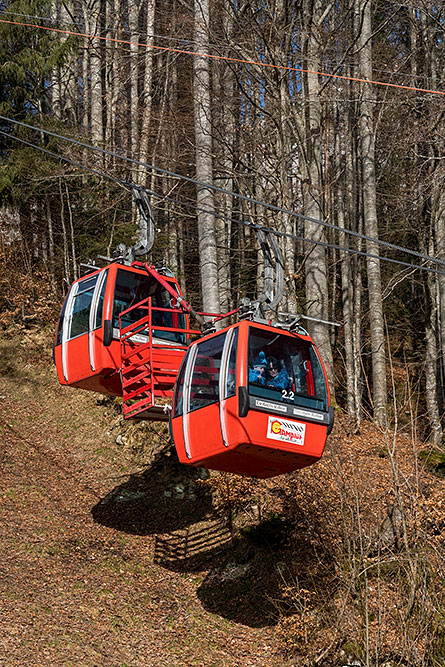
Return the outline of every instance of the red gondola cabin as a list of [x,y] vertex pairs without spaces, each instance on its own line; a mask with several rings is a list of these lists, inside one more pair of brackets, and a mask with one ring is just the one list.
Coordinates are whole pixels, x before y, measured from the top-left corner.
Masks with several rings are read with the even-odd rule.
[[54,359],[61,384],[124,397],[124,411],[140,418],[168,420],[168,413],[155,404],[155,397],[171,397],[175,381],[187,347],[189,317],[179,308],[178,301],[182,294],[175,277],[157,273],[153,268],[136,261],[131,266],[115,263],[91,273],[73,283],[61,311],[54,348]]
[[314,344],[310,337],[256,322],[244,320],[219,332],[208,335],[191,344],[184,359],[176,385],[171,422],[171,430],[179,458],[181,462],[218,470],[266,478],[304,467],[316,462],[322,456],[327,436],[333,426],[333,413],[325,369]]

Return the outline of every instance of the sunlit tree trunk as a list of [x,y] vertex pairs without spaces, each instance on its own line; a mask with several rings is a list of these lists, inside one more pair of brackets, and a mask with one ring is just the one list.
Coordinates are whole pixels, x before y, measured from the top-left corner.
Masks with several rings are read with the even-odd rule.
[[433,443],[437,445],[441,444],[443,435],[438,405],[437,379],[438,369],[437,361],[438,355],[438,349],[436,331],[437,323],[438,319],[434,296],[435,296],[435,282],[432,276],[428,274],[427,281],[428,285],[427,296],[429,307],[427,313],[427,319],[425,329],[425,340],[426,344],[425,357],[425,397],[428,416],[430,423],[431,433],[430,438]]
[[[130,70],[129,75],[129,102],[130,112],[128,120],[130,135],[130,157],[137,160],[139,152],[139,135],[138,128],[139,122],[138,87],[139,63],[139,2],[128,2],[128,12],[130,36],[130,43],[129,47],[130,53],[129,66]],[[132,179],[138,183],[138,169],[137,165],[132,165]]]
[[55,269],[54,239],[53,223],[51,207],[48,195],[47,194],[45,198],[46,202],[47,232],[48,240],[48,257],[49,271],[51,278],[51,286],[54,293],[56,292]]
[[[98,145],[102,143],[104,138],[103,131],[103,95],[101,73],[102,62],[101,55],[101,49],[97,41],[92,40],[88,47],[89,67],[89,83],[90,129],[92,142]],[[101,29],[101,5],[100,0],[95,0],[95,2],[85,8],[86,24],[88,34],[93,35],[100,35]]]
[[[352,281],[351,292],[353,316],[352,321],[353,386],[355,431],[359,432],[363,411],[363,391],[362,350],[362,311],[363,289],[362,279],[363,267],[363,259],[357,255],[352,255],[350,259],[351,265],[351,277]],[[350,110],[347,114],[346,159],[346,201],[350,219],[348,228],[363,234],[362,217],[359,213],[361,204],[360,191],[357,186],[361,181],[358,174],[356,145],[353,136],[353,127],[355,123],[353,114]],[[357,238],[350,243],[358,251],[363,251],[363,242]]]
[[[215,69],[215,75],[213,80],[214,102],[213,106],[214,114],[214,123],[213,142],[215,157],[215,178],[218,185],[229,192],[233,190],[234,125],[234,112],[233,105],[238,101],[234,94],[235,90],[234,77],[231,67],[224,61],[220,61]],[[233,198],[230,194],[218,193],[215,195],[218,211],[222,215],[217,220],[218,273],[219,279],[219,294],[221,309],[226,312],[232,308],[231,296],[230,256],[232,224],[230,220],[233,210]],[[230,51],[226,46],[231,37],[233,20],[231,7],[228,1],[224,0],[220,8],[221,16],[219,17],[223,42],[219,52],[223,54],[229,55]]]
[[[220,312],[219,294],[217,254],[216,247],[216,234],[214,197],[213,190],[205,185],[213,185],[212,152],[212,129],[211,118],[209,61],[206,57],[194,56],[194,107],[195,129],[196,169],[196,178],[201,183],[197,185],[197,206],[203,210],[198,211],[198,229],[202,299],[204,312]],[[204,55],[208,53],[209,4],[208,0],[194,0],[194,29],[195,51]]]
[[[429,131],[427,141],[422,141],[424,117],[419,111],[423,106],[423,100],[418,98],[415,119],[419,141],[414,147],[415,158],[414,163],[419,173],[424,170],[428,173],[431,186],[431,206],[423,206],[424,196],[423,190],[424,185],[420,179],[416,184],[415,189],[418,206],[417,216],[423,223],[419,232],[421,250],[445,262],[445,196],[443,186],[445,171],[435,159],[435,155],[443,153],[443,127],[440,131],[440,114],[432,127],[440,132]],[[426,290],[425,327],[425,398],[430,430],[430,440],[437,445],[442,444],[443,432],[440,416],[440,407],[445,376],[444,356],[445,344],[445,276],[440,274],[435,276],[427,274],[424,281]],[[410,8],[411,21],[410,28],[410,40],[411,54],[410,63],[413,85],[427,85],[432,88],[436,87],[436,66],[431,27],[425,13],[416,6]],[[421,70],[428,78],[417,78]],[[428,239],[424,241],[426,234],[427,229]],[[419,60],[419,52],[423,56]]]
[[[152,102],[153,60],[153,49],[147,48],[144,54],[143,83],[143,87],[141,99],[141,124],[140,135],[139,158],[141,162],[149,162],[149,157]],[[155,28],[154,24],[155,18],[155,4],[154,0],[147,0],[144,4],[145,10],[145,42],[150,45],[154,42],[154,34]],[[149,175],[144,168],[141,169],[145,172],[145,176],[139,176],[139,182],[146,185],[148,182]],[[165,75],[168,76],[168,71]]]
[[[289,106],[289,88],[287,78],[284,74],[280,82],[280,119],[281,131],[277,136],[278,148],[278,159],[281,190],[281,198],[280,205],[288,210],[293,208],[291,175],[292,169],[292,142],[288,120],[290,115]],[[283,241],[283,253],[286,277],[285,310],[293,314],[299,312],[294,284],[295,264],[295,240],[293,236],[295,232],[295,218],[288,214],[281,213],[281,229],[285,234]]]
[[[107,148],[114,151],[116,147],[116,119],[118,106],[119,92],[119,78],[118,73],[120,65],[121,53],[115,44],[112,42],[107,45],[105,53],[105,73],[106,89],[105,93],[107,102],[106,111],[105,140]],[[112,37],[114,33],[112,29],[116,23],[117,5],[117,0],[108,0],[105,7],[106,15],[106,19],[105,23],[107,27],[106,34],[107,37]],[[112,157],[107,160],[107,165],[112,166]]]
[[[307,73],[304,79],[305,111],[305,156],[301,168],[305,173],[305,181],[303,185],[303,194],[305,215],[314,221],[305,221],[305,237],[318,242],[325,242],[324,228],[316,221],[323,221],[323,179],[321,137],[321,113],[320,86],[317,74]],[[308,244],[305,265],[305,284],[308,315],[316,319],[327,320],[329,315],[328,302],[328,275],[325,248],[319,244]],[[304,69],[315,71],[320,71],[319,41],[320,37],[320,21],[323,10],[323,3],[319,0],[312,2],[305,0],[303,4],[304,18],[307,22],[304,27],[305,41],[304,50],[305,54]],[[328,326],[316,321],[309,323],[309,329],[326,365],[331,391],[334,395],[333,368],[333,359]]]
[[70,269],[70,263],[68,242],[68,238],[66,229],[65,216],[65,212],[64,195],[62,187],[62,178],[59,178],[58,180],[60,199],[60,220],[62,229],[63,241],[64,272],[64,278],[67,284],[70,285],[72,279]]
[[[433,209],[432,213],[435,230],[436,249],[435,247],[436,257],[445,263],[445,192],[443,184],[445,177],[445,169],[438,168],[434,175],[433,198],[432,197]],[[438,322],[439,330],[438,334],[440,354],[436,358],[439,363],[440,375],[444,384],[445,379],[445,275],[443,275],[445,267],[441,265],[440,269],[441,273],[437,277],[438,307]],[[445,392],[445,387],[442,387],[442,392]]]
[[[342,303],[344,343],[345,353],[346,387],[347,413],[352,419],[355,415],[354,388],[354,374],[353,335],[353,283],[351,267],[351,255],[344,250],[340,250],[341,303]],[[347,214],[346,209],[347,205],[345,181],[347,174],[341,175],[345,171],[342,158],[344,144],[341,139],[341,135],[344,130],[338,120],[339,113],[337,114],[335,150],[336,171],[338,181],[336,191],[336,202],[337,226],[345,230]],[[339,245],[343,247],[349,247],[349,237],[344,233],[339,233]]]
[[[379,246],[374,240],[366,240],[366,252],[375,257],[367,257],[367,274],[370,317],[370,329],[373,385],[372,396],[374,407],[374,418],[378,424],[384,425],[386,420],[386,360],[382,294],[379,254]],[[375,156],[375,141],[373,115],[374,108],[370,83],[361,85],[360,114],[360,153],[362,172],[363,211],[365,234],[374,239],[378,239],[378,227],[376,197]],[[372,80],[372,46],[371,5],[368,0],[357,0],[361,23],[361,31],[359,39],[359,72],[361,78]]]

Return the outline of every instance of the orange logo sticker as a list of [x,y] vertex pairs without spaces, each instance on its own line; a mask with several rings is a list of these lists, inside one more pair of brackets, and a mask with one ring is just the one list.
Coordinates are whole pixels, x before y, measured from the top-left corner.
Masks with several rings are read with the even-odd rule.
[[271,425],[271,429],[274,434],[279,434],[281,431],[281,423],[278,421],[273,421]]
[[287,419],[283,419],[275,417],[269,416],[268,421],[267,438],[281,441],[303,446],[305,439],[306,424]]

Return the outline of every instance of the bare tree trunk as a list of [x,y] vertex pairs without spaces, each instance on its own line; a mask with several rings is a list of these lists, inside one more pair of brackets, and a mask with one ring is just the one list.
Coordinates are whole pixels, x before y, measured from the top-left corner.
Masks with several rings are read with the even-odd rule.
[[[75,124],[78,122],[78,112],[76,103],[78,96],[78,81],[76,77],[77,67],[77,62],[70,60],[60,69],[60,81],[61,103],[62,118],[70,123]],[[72,2],[61,2],[60,9],[60,18],[63,26],[69,26],[72,21],[72,18],[75,14],[75,10]],[[61,35],[60,37],[63,43],[68,39],[68,36]]]
[[51,210],[50,201],[47,193],[45,197],[46,203],[47,224],[48,244],[49,268],[51,279],[51,285],[53,293],[56,293],[55,268],[54,245],[54,238],[53,229],[52,214]]
[[[139,68],[138,64],[139,54],[139,2],[128,2],[128,12],[130,36],[130,56],[129,63],[130,71],[129,84],[130,112],[128,120],[130,135],[130,144],[131,158],[138,160],[138,155],[139,140],[138,131],[138,78]],[[137,165],[132,165],[132,180],[138,183],[138,172],[139,170]]]
[[62,180],[63,179],[59,178],[60,209],[60,219],[62,228],[63,242],[64,271],[64,276],[67,283],[68,284],[72,283],[69,265],[69,254],[68,243],[65,220],[64,201],[62,187]]
[[71,251],[73,270],[73,279],[75,280],[78,278],[77,261],[75,242],[75,236],[73,220],[73,215],[70,198],[69,192],[66,182],[65,187],[66,194],[67,204],[69,215],[70,236],[71,240]]
[[[290,116],[289,107],[289,91],[287,77],[283,75],[280,82],[280,117],[281,131],[278,135],[278,145],[280,151],[278,155],[280,180],[282,199],[280,204],[283,208],[292,209],[291,169],[292,151],[292,143],[287,120]],[[295,241],[292,237],[295,233],[295,218],[282,212],[281,217],[282,221],[281,228],[286,235],[283,240],[284,250],[283,254],[286,271],[286,311],[292,313],[297,313],[298,309],[294,284],[295,266]]]
[[[438,350],[440,338],[437,331],[439,319],[438,312],[440,302],[439,285],[437,278],[430,273],[427,273],[424,280],[426,296],[425,301],[426,308],[425,319],[425,398],[428,417],[430,424],[430,441],[436,445],[441,445],[443,434],[439,410],[438,384],[437,380],[440,369],[438,362]],[[419,244],[422,252],[428,252],[432,257],[434,254],[434,245],[433,230],[434,222],[424,224],[428,232],[421,231]]]
[[[363,408],[363,381],[361,357],[362,353],[362,297],[363,293],[362,276],[363,263],[361,258],[356,255],[351,257],[352,294],[353,304],[352,339],[353,352],[354,412],[356,432],[360,430]],[[356,180],[357,169],[353,141],[349,140],[349,149],[346,154],[347,203],[351,218],[351,228],[362,233],[362,228],[360,224],[361,218],[358,211],[360,205],[359,198],[354,192],[354,184]],[[362,241],[358,238],[355,245],[356,250],[362,251]],[[358,220],[358,230],[354,224]]]
[[428,415],[431,427],[431,434],[430,439],[436,445],[441,445],[443,434],[438,406],[437,383],[437,359],[438,353],[436,339],[436,332],[437,314],[435,306],[434,295],[435,287],[433,279],[429,273],[428,278],[429,291],[428,300],[430,305],[429,312],[429,317],[427,318],[425,330],[426,347],[425,354],[425,396]]
[[[139,156],[140,161],[145,162],[149,162],[149,151],[150,129],[152,106],[153,57],[153,50],[149,48],[145,50],[144,61],[144,67],[143,86],[141,102],[142,107],[140,137]],[[155,4],[154,0],[147,0],[144,5],[146,14],[145,20],[146,44],[153,44],[154,39]],[[139,182],[143,184],[148,184],[149,174],[145,174],[145,177],[139,176]],[[166,75],[168,77],[168,69]],[[173,22],[175,17],[172,17]]]
[[[51,103],[52,111],[55,117],[60,120],[62,117],[62,104],[61,81],[61,73],[60,68],[55,67],[52,71],[51,76]],[[59,23],[61,14],[60,7],[58,0],[54,0],[50,11],[53,22]]]
[[[79,75],[84,83],[79,95],[79,105],[81,109],[79,120],[84,131],[87,135],[89,134],[90,112],[90,93],[91,91],[89,83],[90,71],[88,49],[88,43],[86,43],[81,50],[81,61],[79,65]],[[86,15],[88,12],[88,8],[81,2],[78,9],[79,16],[79,20],[86,32],[89,27],[89,23],[87,22]]]
[[[386,363],[385,340],[380,264],[379,258],[367,257],[368,290],[369,300],[373,390],[374,418],[378,424],[384,425],[386,421]],[[360,141],[362,168],[363,194],[363,210],[365,229],[365,233],[372,238],[378,239],[378,228],[376,198],[375,155],[375,144],[373,114],[374,105],[371,100],[371,84],[362,84],[362,94],[360,104]],[[360,13],[362,28],[359,40],[360,48],[359,57],[360,77],[365,79],[372,80],[371,3],[367,0],[358,0],[358,8]],[[373,241],[366,240],[366,252],[375,256],[379,256],[379,245]]]
[[[103,96],[101,74],[102,61],[101,58],[101,51],[97,43],[91,42],[88,50],[89,60],[90,86],[89,92],[90,96],[90,127],[91,137],[94,143],[98,145],[102,143],[104,138],[103,131]],[[85,12],[87,19],[87,27],[88,33],[93,35],[100,34],[101,30],[101,4],[100,0],[95,0],[92,7],[90,6],[86,7]]]
[[[226,62],[221,61],[218,66],[213,83],[215,102],[213,106],[215,113],[214,117],[215,133],[213,145],[217,147],[215,176],[220,187],[229,191],[233,191],[234,115],[233,104],[235,100],[234,93],[234,76],[231,68]],[[226,312],[232,307],[231,299],[230,246],[232,225],[231,221],[233,206],[233,198],[230,194],[218,193],[216,197],[218,210],[222,215],[216,222],[218,257],[219,293],[221,309]],[[225,42],[231,39],[233,19],[228,1],[224,0],[221,7],[222,16],[220,18],[224,43],[220,51],[225,55],[229,55],[229,51],[225,46]]]
[[[303,187],[303,195],[306,215],[315,222],[305,221],[305,237],[318,242],[325,242],[324,228],[316,222],[323,220],[323,183],[321,141],[321,116],[320,87],[317,74],[307,73],[305,77],[306,112],[305,141],[305,163],[300,166],[305,169],[306,177]],[[328,277],[325,248],[319,244],[310,245],[305,263],[306,293],[308,316],[318,319],[327,320],[329,312],[328,307]],[[319,0],[313,3],[306,0],[303,4],[306,19],[309,23],[303,28],[306,35],[305,52],[305,69],[319,72],[320,66],[319,46],[320,30],[320,21],[324,4]],[[311,322],[309,326],[310,331],[325,363],[332,395],[334,394],[333,360],[328,327],[320,322]]]
[[[443,174],[441,180],[440,175],[442,170],[438,169],[434,175],[433,196],[433,208],[432,212],[435,231],[436,248],[435,249],[435,256],[439,259],[445,262],[445,191],[443,187]],[[440,348],[440,353],[437,358],[441,372],[441,376],[445,379],[445,276],[441,272],[437,277],[438,307],[439,338]]]
[[[426,296],[425,333],[425,396],[427,411],[431,429],[430,438],[435,445],[442,444],[443,432],[440,415],[439,377],[442,377],[442,392],[445,375],[445,276],[440,274],[433,276],[429,274],[425,278]],[[440,115],[435,126],[439,131],[433,132],[427,144],[417,143],[414,148],[416,157],[427,153],[430,159],[427,166],[423,158],[417,157],[415,163],[419,170],[426,168],[431,182],[431,206],[424,208],[423,204],[418,207],[419,219],[424,222],[419,244],[423,251],[445,262],[445,194],[443,186],[445,170],[434,160],[435,154],[443,154],[443,127],[440,131]],[[419,50],[422,55],[423,72],[429,76],[428,86],[436,87],[436,68],[432,45],[431,28],[425,13],[417,7],[412,6],[410,11],[411,17],[410,37],[412,57],[410,61],[412,76],[416,77],[419,73],[417,60]],[[424,199],[422,185],[419,181],[416,185],[416,200],[421,203]],[[422,118],[420,114],[416,114],[415,122],[418,127],[418,137],[422,136]],[[424,241],[424,228],[428,229],[428,240]],[[422,78],[421,85],[426,84]],[[417,84],[413,77],[413,85]]]
[[[355,416],[354,383],[353,327],[353,286],[350,253],[340,249],[341,298],[344,328],[345,364],[346,376],[346,395],[348,415],[352,418]],[[346,189],[344,186],[346,175],[340,176],[343,169],[341,158],[343,152],[340,137],[341,128],[337,118],[336,129],[335,156],[338,176],[336,196],[337,224],[341,229],[345,228]],[[350,246],[345,233],[339,233],[339,245],[345,247]]]
[[[216,312],[220,311],[216,241],[214,193],[206,184],[213,185],[212,155],[212,139],[209,60],[204,57],[194,56],[194,103],[195,125],[196,163],[196,178],[202,185],[197,184],[197,201],[198,207],[205,210],[198,211],[198,230],[203,308],[207,312]],[[208,54],[209,0],[194,0],[194,26],[195,50],[203,55]]]
[[[116,149],[116,121],[119,93],[119,78],[118,74],[120,62],[119,50],[114,43],[110,42],[107,46],[105,53],[105,65],[106,99],[107,101],[106,112],[105,140],[107,148],[113,151]],[[117,15],[117,9],[115,0],[107,0],[106,7],[106,23],[107,29],[106,36],[112,36],[111,27],[115,26]],[[113,158],[107,158],[107,165],[111,168]]]

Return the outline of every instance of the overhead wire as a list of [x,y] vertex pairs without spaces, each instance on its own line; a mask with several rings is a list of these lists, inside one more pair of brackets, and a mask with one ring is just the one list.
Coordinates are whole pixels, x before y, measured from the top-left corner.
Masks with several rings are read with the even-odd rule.
[[398,84],[331,73],[305,68],[282,65],[277,64],[213,54],[209,54],[193,51],[145,43],[98,35],[29,23],[0,19],[0,23],[14,25],[36,29],[50,31],[67,35],[113,43],[147,48],[163,52],[168,52],[191,55],[207,59],[251,65],[283,71],[307,73],[332,79],[352,81],[369,84],[437,95],[445,95],[445,91],[436,90]]
[[[198,205],[185,202],[179,202],[179,205],[191,208],[198,211],[212,215],[226,221],[235,223],[253,229],[273,234],[282,238],[289,238],[306,242],[323,247],[328,248],[335,249],[359,256],[372,258],[381,261],[385,261],[411,268],[422,270],[439,275],[445,275],[445,271],[441,271],[428,267],[378,255],[349,247],[313,239],[300,235],[288,232],[285,232],[251,222],[236,219],[198,206]],[[163,194],[157,193],[145,187],[147,193],[158,198],[178,204],[177,200]],[[440,265],[445,263],[429,256],[425,261],[437,261]]]
[[111,157],[121,159],[128,162],[171,177],[191,183],[195,185],[257,205],[296,218],[366,241],[425,260],[433,262],[440,265],[445,266],[445,261],[418,252],[386,241],[368,236],[355,231],[346,229],[325,221],[310,217],[298,212],[271,204],[246,195],[228,190],[212,184],[208,184],[188,176],[179,174],[170,170],[146,163],[116,152],[107,150],[39,127],[0,115],[0,119],[53,137]]
[[[382,256],[341,245],[313,239],[300,235],[281,231],[251,222],[237,219],[199,206],[188,202],[179,202],[175,199],[162,193],[158,193],[148,188],[143,188],[149,194],[158,199],[171,202],[182,207],[190,208],[197,211],[212,215],[216,218],[252,229],[270,233],[282,238],[289,238],[328,248],[335,249],[359,256],[366,257],[399,265],[412,269],[422,270],[439,275],[445,275],[444,271],[421,265]],[[136,185],[112,175],[97,170],[64,156],[55,153],[21,138],[0,130],[0,134],[13,139],[72,165],[90,172],[99,177],[108,179],[130,189]],[[435,258],[417,253],[401,247],[399,248],[409,254],[413,253],[426,261],[431,261],[443,265],[445,263]],[[341,228],[336,228],[343,232],[348,231]]]
[[[0,11],[0,16],[7,15],[17,16],[30,19],[43,20],[41,21],[51,22],[57,25],[54,27],[69,26],[79,28],[79,24],[74,21],[61,23],[60,20],[57,21],[51,17],[47,17],[31,14],[25,14],[6,10]],[[373,71],[380,74],[384,74],[392,76],[402,76],[405,78],[412,78],[418,80],[428,80],[432,77],[422,74],[416,74],[399,70],[384,70],[373,67]],[[193,44],[193,39],[188,37],[176,37],[154,33],[144,33],[144,38],[148,37],[167,41]],[[230,43],[224,43],[208,42],[209,47],[218,48],[228,48],[236,50],[241,49],[238,45]],[[357,64],[355,60],[344,60],[341,65],[355,66]],[[325,57],[325,62],[330,62],[337,66],[339,64],[337,59],[333,58]],[[123,27],[121,31],[131,34],[129,30]],[[137,33],[139,37],[141,33]],[[134,52],[131,52],[134,56]]]

